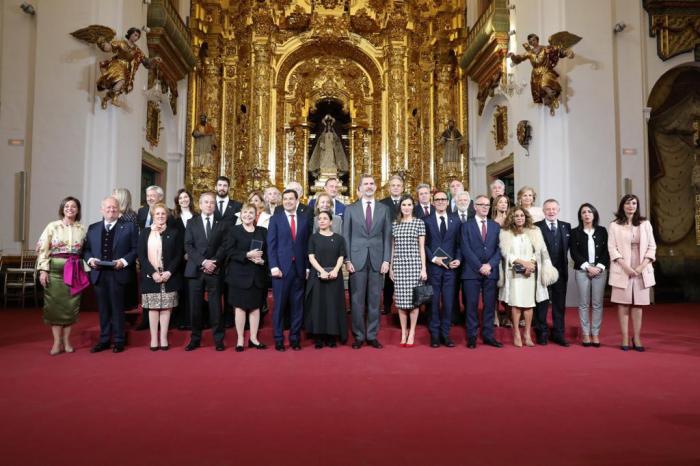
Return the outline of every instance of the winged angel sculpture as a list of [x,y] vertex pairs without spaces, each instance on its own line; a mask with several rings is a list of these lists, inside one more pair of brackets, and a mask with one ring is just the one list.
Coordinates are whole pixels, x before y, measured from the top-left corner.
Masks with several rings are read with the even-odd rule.
[[550,114],[554,115],[556,110],[559,106],[559,99],[561,92],[561,86],[558,81],[559,75],[554,69],[560,58],[574,58],[574,54],[571,48],[580,41],[582,38],[565,30],[549,36],[549,45],[539,45],[539,37],[535,34],[528,34],[527,43],[523,44],[526,52],[520,55],[509,52],[508,56],[516,65],[526,60],[530,61],[533,68],[531,75],[531,90],[534,103],[542,103],[550,109]]
[[102,51],[115,54],[111,57],[99,63],[100,71],[100,76],[97,81],[97,90],[106,92],[102,99],[101,105],[104,110],[110,102],[119,107],[118,96],[131,92],[136,72],[142,63],[147,69],[161,65],[160,57],[148,58],[136,44],[141,35],[141,31],[136,27],[129,28],[125,36],[125,40],[114,40],[116,32],[107,26],[97,25],[92,25],[75,31],[70,34],[80,40],[92,44],[96,44]]

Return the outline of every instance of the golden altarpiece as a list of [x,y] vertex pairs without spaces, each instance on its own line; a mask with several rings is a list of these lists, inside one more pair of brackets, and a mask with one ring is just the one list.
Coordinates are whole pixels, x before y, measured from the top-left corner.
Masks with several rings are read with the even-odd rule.
[[[187,131],[190,136],[204,113],[214,132],[212,151],[205,163],[198,159],[192,138],[188,137],[186,183],[195,193],[211,188],[220,173],[231,178],[234,193],[239,199],[251,190],[273,185],[280,187],[293,179],[301,182],[308,197],[314,191],[307,165],[321,117],[333,109],[348,161],[348,172],[343,177],[346,186],[355,187],[361,173],[372,173],[383,187],[391,174],[402,174],[409,190],[422,180],[443,188],[454,177],[468,183],[468,157],[463,146],[459,160],[444,163],[440,136],[452,118],[467,142],[467,83],[456,57],[461,57],[466,39],[464,0],[193,0],[189,25],[194,49],[198,54],[197,65],[190,75],[187,104]],[[347,189],[346,194],[353,199],[355,189]]]

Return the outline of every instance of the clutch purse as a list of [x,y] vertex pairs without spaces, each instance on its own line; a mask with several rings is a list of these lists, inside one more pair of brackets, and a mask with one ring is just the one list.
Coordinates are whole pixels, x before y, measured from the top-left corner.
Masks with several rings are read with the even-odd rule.
[[525,268],[522,264],[518,263],[514,263],[512,267],[514,273],[517,274],[524,274],[526,270]]
[[419,285],[413,288],[413,304],[414,308],[427,303],[431,301],[433,296],[433,289],[432,285],[426,285]]

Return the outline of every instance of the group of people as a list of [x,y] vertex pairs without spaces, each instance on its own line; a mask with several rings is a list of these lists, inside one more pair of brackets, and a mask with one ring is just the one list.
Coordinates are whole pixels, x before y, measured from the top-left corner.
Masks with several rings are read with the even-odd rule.
[[[60,219],[47,225],[37,245],[40,282],[45,288],[44,321],[51,326],[54,340],[50,355],[73,351],[69,333],[78,316],[81,292],[92,283],[97,298],[100,318],[100,339],[91,351],[124,351],[125,313],[131,290],[140,289],[143,323],[151,330],[150,350],[169,350],[168,331],[173,308],[184,309],[192,334],[184,350],[191,351],[201,346],[205,307],[217,352],[225,350],[223,310],[231,307],[237,335],[235,351],[244,351],[246,322],[249,327],[248,348],[266,349],[257,335],[270,286],[273,294],[272,318],[275,350],[301,350],[302,328],[313,337],[316,349],[348,342],[344,271],[348,274],[353,349],[383,347],[379,340],[380,312],[389,313],[395,305],[401,326],[401,347],[414,347],[420,304],[418,288],[427,284],[433,289],[428,326],[433,347],[455,347],[449,335],[454,316],[464,304],[468,347],[476,349],[479,333],[484,344],[500,348],[493,326],[504,320],[499,308],[509,309],[515,347],[534,346],[530,327],[534,326],[536,344],[546,345],[549,340],[566,347],[564,316],[570,254],[580,295],[579,312],[583,346],[599,347],[605,284],[612,285],[611,301],[618,304],[623,350],[645,351],[641,339],[642,308],[650,303],[649,290],[654,284],[655,241],[650,223],[640,215],[638,197],[625,194],[608,229],[599,224],[599,211],[587,202],[579,207],[577,228],[559,219],[559,202],[549,198],[538,208],[534,188],[522,187],[513,206],[500,179],[491,183],[491,195],[471,197],[459,180],[451,181],[448,192],[433,191],[427,183],[416,186],[416,198],[404,191],[404,180],[396,174],[388,180],[389,197],[376,199],[377,185],[373,175],[361,175],[357,188],[357,201],[346,206],[339,199],[339,179],[327,179],[324,190],[306,205],[301,202],[302,186],[291,181],[281,193],[273,187],[251,193],[244,204],[229,198],[229,179],[218,177],[215,192],[202,192],[196,209],[192,195],[186,189],[179,189],[172,212],[163,202],[164,192],[158,185],[146,188],[146,205],[134,213],[129,191],[120,187],[101,202],[102,220],[86,227],[80,223],[81,205],[76,197],[63,198],[58,211]],[[552,330],[546,320],[551,303]],[[628,336],[631,315],[633,336]]]

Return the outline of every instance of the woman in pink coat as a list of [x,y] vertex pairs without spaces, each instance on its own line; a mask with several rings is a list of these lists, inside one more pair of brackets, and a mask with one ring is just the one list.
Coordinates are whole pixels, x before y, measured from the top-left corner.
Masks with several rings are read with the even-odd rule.
[[628,194],[621,199],[615,219],[608,228],[608,247],[611,261],[609,277],[609,283],[612,287],[611,301],[618,304],[618,313],[622,335],[621,350],[627,351],[630,345],[628,328],[630,315],[632,319],[633,331],[632,347],[641,353],[645,350],[640,338],[642,322],[642,306],[650,305],[650,288],[656,284],[652,264],[655,260],[656,247],[651,224],[639,212],[639,200],[636,195]]

